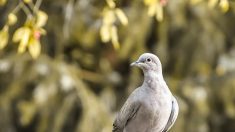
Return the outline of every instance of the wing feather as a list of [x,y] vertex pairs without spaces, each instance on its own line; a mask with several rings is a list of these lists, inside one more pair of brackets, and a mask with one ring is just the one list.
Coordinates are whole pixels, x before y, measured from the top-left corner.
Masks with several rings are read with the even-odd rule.
[[172,108],[170,116],[168,120],[167,124],[162,132],[167,132],[173,125],[176,120],[176,119],[178,115],[179,109],[177,101],[173,95],[172,97]]
[[135,96],[130,96],[125,103],[118,114],[117,115],[115,120],[113,124],[113,128],[112,132],[123,132],[124,127],[127,125],[128,121],[130,121],[136,114],[140,106],[140,103],[133,98],[131,98]]

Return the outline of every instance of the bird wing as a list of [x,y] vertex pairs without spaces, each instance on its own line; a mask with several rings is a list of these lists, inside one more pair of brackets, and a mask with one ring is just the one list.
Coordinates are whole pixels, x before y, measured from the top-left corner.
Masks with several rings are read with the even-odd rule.
[[130,96],[125,103],[118,114],[113,124],[113,128],[112,132],[123,132],[124,127],[125,127],[129,120],[135,116],[140,106],[140,103],[137,101],[136,101]]
[[170,116],[168,120],[167,124],[164,129],[163,132],[167,132],[173,125],[178,115],[179,109],[177,101],[173,95],[172,98],[172,108]]

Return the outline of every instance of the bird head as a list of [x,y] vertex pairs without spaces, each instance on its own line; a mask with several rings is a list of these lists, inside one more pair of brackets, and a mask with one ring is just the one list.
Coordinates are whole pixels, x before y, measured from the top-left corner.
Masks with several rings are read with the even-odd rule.
[[162,70],[161,63],[159,59],[156,55],[149,53],[145,53],[141,55],[138,60],[132,63],[131,62],[131,66],[136,66],[142,69],[144,72],[147,71],[161,72]]

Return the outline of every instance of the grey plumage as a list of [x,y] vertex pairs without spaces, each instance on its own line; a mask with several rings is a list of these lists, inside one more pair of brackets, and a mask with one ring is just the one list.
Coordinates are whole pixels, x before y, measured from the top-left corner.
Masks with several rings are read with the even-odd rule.
[[163,78],[162,72],[162,68],[161,63],[157,56],[150,53],[145,53],[141,55],[137,61],[130,65],[139,67],[143,70],[144,74],[144,80],[143,84],[132,92],[118,114],[113,124],[113,132],[167,132],[171,128],[175,121],[177,117],[179,109],[178,104],[175,98],[171,93]]
[[173,125],[176,120],[178,115],[179,109],[177,101],[173,95],[172,97],[172,107],[170,116],[166,126],[165,127],[163,131],[163,132],[167,132]]

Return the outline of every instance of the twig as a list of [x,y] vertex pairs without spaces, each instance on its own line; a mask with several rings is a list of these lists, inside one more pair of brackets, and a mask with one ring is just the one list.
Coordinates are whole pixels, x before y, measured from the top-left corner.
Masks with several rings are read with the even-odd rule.
[[12,13],[14,14],[20,10],[21,7],[22,9],[22,4],[19,3],[13,10]]
[[24,3],[23,1],[20,1],[20,3],[22,7],[23,10],[27,16],[27,17],[31,18],[33,16],[29,9],[28,8]]
[[42,2],[42,0],[37,0],[35,5],[34,8],[35,11],[38,11],[40,6]]

